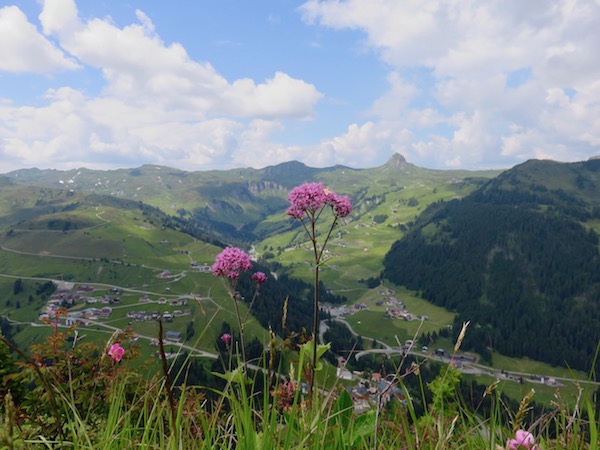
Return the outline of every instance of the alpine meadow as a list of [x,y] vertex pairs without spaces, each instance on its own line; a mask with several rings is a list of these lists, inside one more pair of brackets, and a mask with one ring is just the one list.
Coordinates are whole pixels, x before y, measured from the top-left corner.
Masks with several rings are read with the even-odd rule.
[[502,171],[434,170],[416,166],[396,152],[383,166],[359,169],[339,165],[316,169],[294,160],[260,169],[188,171],[155,165],[113,170],[55,170],[21,169],[0,175],[0,352],[0,448],[153,449],[231,448],[242,449],[392,449],[597,449],[600,383],[600,158],[570,163],[534,159]]

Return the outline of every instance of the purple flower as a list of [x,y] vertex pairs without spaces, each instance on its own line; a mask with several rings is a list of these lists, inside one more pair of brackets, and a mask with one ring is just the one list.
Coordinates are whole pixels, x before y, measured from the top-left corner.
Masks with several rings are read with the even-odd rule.
[[349,197],[339,195],[323,185],[322,183],[315,182],[313,183],[306,183],[298,186],[291,190],[288,197],[291,204],[286,213],[290,216],[296,219],[302,219],[306,213],[313,214],[326,205],[331,206],[336,217],[345,217],[351,213],[352,209]]
[[232,338],[232,335],[228,333],[224,333],[220,339],[228,348]]
[[352,207],[351,202],[349,197],[336,194],[335,192],[330,195],[330,199],[328,203],[332,206],[335,215],[342,218],[348,216],[352,211]]
[[254,280],[259,287],[267,281],[267,276],[262,272],[255,272],[252,276],[252,280]]
[[223,276],[232,279],[237,279],[241,271],[246,271],[251,269],[252,265],[250,261],[250,257],[247,253],[240,249],[235,247],[228,247],[216,256],[215,262],[212,267],[212,273],[216,276]]
[[125,351],[126,350],[122,347],[121,347],[119,343],[114,343],[110,348],[108,352],[108,355],[112,358],[114,362],[119,362],[121,361]]
[[510,439],[508,442],[508,446],[510,450],[524,449],[531,450],[535,449],[535,441],[534,436],[530,433],[526,431],[522,430],[517,430],[516,433],[515,439]]
[[298,219],[302,219],[305,213],[314,213],[326,204],[328,196],[322,183],[313,182],[315,183],[306,183],[298,186],[291,190],[288,196],[288,199],[291,204],[286,213],[292,217]]

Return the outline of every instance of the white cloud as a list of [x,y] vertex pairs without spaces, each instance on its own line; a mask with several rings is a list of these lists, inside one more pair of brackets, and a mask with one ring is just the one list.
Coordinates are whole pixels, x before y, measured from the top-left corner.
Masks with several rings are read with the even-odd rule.
[[395,122],[396,127],[389,123],[368,121],[361,125],[354,123],[349,126],[345,134],[323,141],[320,148],[332,152],[331,158],[338,163],[354,167],[371,167],[378,164],[381,154],[389,156],[397,151],[406,154],[405,148],[412,132]]
[[390,85],[390,90],[383,96],[375,100],[372,107],[372,113],[377,116],[386,118],[397,117],[404,113],[405,109],[409,106],[411,102],[418,93],[418,88],[404,80],[397,72],[393,72],[388,75],[388,81]]
[[224,109],[231,114],[236,115],[271,117],[309,117],[313,115],[314,105],[322,96],[314,86],[301,80],[296,80],[281,72],[277,72],[274,77],[261,84],[257,85],[250,79],[237,80],[224,92],[223,97],[226,101]]
[[[600,152],[600,61],[596,56],[600,33],[600,4],[593,0],[558,0],[554,2],[511,0],[308,0],[299,10],[307,23],[337,30],[355,30],[356,48],[373,52],[389,70],[387,92],[377,95],[361,112],[352,111],[351,93],[320,91],[315,83],[277,68],[260,80],[243,75],[229,80],[209,62],[192,58],[183,43],[164,41],[149,15],[139,9],[131,23],[118,25],[109,17],[80,17],[75,0],[43,0],[38,27],[16,6],[0,8],[0,71],[41,73],[50,80],[31,103],[0,98],[0,151],[3,167],[25,165],[66,168],[75,163],[101,168],[109,160],[113,166],[129,166],[152,162],[190,169],[223,168],[239,165],[259,167],[296,159],[313,166],[340,164],[362,167],[380,165],[394,152],[403,152],[409,161],[428,167],[505,167],[535,156],[566,160],[583,159]],[[102,86],[90,88],[86,79],[61,78],[54,72],[74,70],[102,80]],[[294,145],[286,135],[319,128],[317,135],[304,134],[305,145]],[[304,38],[305,43],[324,40],[320,53],[331,46],[326,32]],[[362,101],[374,79],[359,79],[355,84]],[[330,119],[326,114],[343,109],[334,99],[343,98],[345,123]],[[328,124],[342,130],[337,136],[322,137]],[[294,74],[301,74],[305,62],[298,60]],[[355,74],[342,64],[346,81]],[[303,127],[316,121],[320,127]]]
[[75,61],[68,57],[50,41],[40,34],[34,25],[30,23],[24,13],[16,6],[0,7],[0,71],[23,73],[24,72],[36,72],[40,73],[75,69],[79,66]]
[[[565,160],[583,159],[600,152],[600,94],[597,81],[600,77],[600,59],[596,57],[600,33],[600,4],[592,0],[562,0],[555,2],[524,2],[520,0],[402,0],[309,0],[300,8],[306,21],[335,29],[352,29],[364,32],[365,41],[391,68],[389,91],[373,103],[372,111],[379,119],[369,127],[380,129],[387,125],[392,135],[401,120],[409,129],[426,128],[413,137],[411,148],[418,162],[448,166],[484,167],[504,162],[505,166],[539,155]],[[419,91],[409,90],[414,84],[408,74],[416,71],[431,73],[431,84],[419,84]],[[436,128],[441,126],[448,130],[442,134]],[[514,84],[514,74],[522,78]]]
[[[58,3],[72,5],[62,10],[56,7],[58,0],[46,0],[43,13],[39,16],[45,30],[56,35],[62,46],[86,64],[101,69],[108,83],[104,93],[140,105],[157,104],[168,111],[183,110],[193,112],[192,116],[199,117],[209,114],[213,115],[224,114],[242,117],[310,117],[321,95],[313,85],[279,72],[272,78],[258,84],[249,79],[240,79],[230,83],[208,63],[200,63],[191,59],[182,45],[178,43],[167,45],[160,39],[150,18],[141,11],[135,12],[140,23],[127,26],[121,29],[104,19],[93,19],[86,23],[73,23],[73,0],[62,0]],[[63,20],[68,26],[62,27]]]
[[[87,68],[99,69],[105,82],[100,96],[95,97],[71,87],[52,88],[42,97],[46,105],[39,107],[17,107],[8,102],[0,103],[0,156],[18,161],[15,165],[65,168],[77,161],[90,167],[102,166],[109,159],[113,166],[137,165],[147,162],[187,168],[229,167],[233,160],[246,161],[254,167],[263,163],[255,157],[244,157],[268,147],[272,155],[264,160],[265,166],[295,152],[269,141],[274,128],[283,118],[306,119],[314,116],[314,110],[322,95],[313,84],[278,71],[269,79],[256,82],[248,77],[229,82],[210,63],[194,61],[180,43],[166,44],[160,37],[150,17],[140,10],[136,11],[137,22],[118,28],[110,17],[81,20],[74,0],[44,0],[39,18],[44,37],[17,7],[3,8],[0,12],[0,33],[17,30],[20,38],[18,46],[0,46],[6,57],[0,59],[0,70],[36,70],[44,72],[57,69],[74,68],[76,64],[64,56],[63,50]],[[39,52],[21,60],[12,57],[18,53],[24,53],[35,45]]]

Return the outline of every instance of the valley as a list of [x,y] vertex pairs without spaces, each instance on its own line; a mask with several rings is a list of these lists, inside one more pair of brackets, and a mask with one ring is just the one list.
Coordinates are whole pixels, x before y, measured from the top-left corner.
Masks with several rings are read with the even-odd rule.
[[[313,277],[304,229],[285,217],[286,194],[295,183],[310,180],[321,181],[352,198],[355,211],[340,223],[330,241],[321,273],[324,288],[334,296],[345,297],[347,305],[365,306],[342,320],[360,337],[366,350],[374,342],[397,349],[403,342],[417,338],[417,358],[431,357],[421,351],[423,345],[432,349],[445,348],[449,354],[453,347],[458,322],[472,320],[452,304],[425,300],[429,288],[426,284],[400,283],[390,275],[389,252],[398,241],[418,229],[437,231],[427,221],[437,209],[467,197],[498,177],[501,171],[477,172],[439,171],[417,168],[395,154],[384,167],[359,170],[340,167],[316,170],[295,162],[260,170],[249,169],[203,173],[187,173],[157,166],[144,166],[138,169],[105,172],[81,170],[69,174],[55,171],[21,171],[4,176],[0,196],[0,314],[14,324],[14,341],[25,348],[53,332],[51,327],[41,328],[40,316],[53,298],[35,294],[48,280],[72,287],[71,294],[84,285],[94,290],[87,300],[76,300],[60,323],[80,321],[80,333],[85,339],[104,340],[117,329],[129,329],[138,336],[142,354],[152,355],[157,350],[151,346],[158,332],[157,318],[163,318],[164,332],[179,338],[169,340],[170,351],[182,348],[213,358],[223,323],[235,324],[233,304],[222,281],[207,271],[222,246],[229,244],[250,247],[257,264],[271,274],[271,279],[294,277],[309,283]],[[528,374],[521,384],[507,376],[504,383],[518,385],[520,395],[534,384],[549,399],[555,386],[538,382],[541,377],[587,379],[586,369],[577,370],[540,363],[525,370],[519,370],[526,358],[512,358],[490,351],[494,354],[485,366],[488,376],[504,372]],[[265,319],[251,314],[245,331],[248,341],[255,338],[264,343],[268,335]],[[263,302],[283,302],[285,286],[263,292]],[[408,320],[387,301],[385,292],[393,292],[412,317]],[[408,260],[399,260],[394,267],[403,272],[420,258],[416,254]],[[591,180],[586,184],[585,199],[595,205]],[[110,316],[100,318],[88,309],[111,308]],[[567,200],[580,211],[588,207],[577,200]],[[270,306],[278,311],[269,319],[275,323],[281,315],[280,306]],[[479,336],[481,324],[472,323],[470,330]],[[598,301],[594,290],[587,295],[590,301]],[[447,237],[430,234],[431,238],[446,242]],[[22,290],[15,294],[17,280],[21,280]],[[433,220],[446,234],[445,223]],[[291,314],[301,325],[303,316]],[[543,173],[533,184],[542,185]],[[245,317],[248,305],[240,302]],[[595,230],[593,219],[585,225]],[[111,290],[119,291],[118,303]],[[545,200],[546,204],[559,205],[553,200]],[[564,193],[569,183],[560,186]]]

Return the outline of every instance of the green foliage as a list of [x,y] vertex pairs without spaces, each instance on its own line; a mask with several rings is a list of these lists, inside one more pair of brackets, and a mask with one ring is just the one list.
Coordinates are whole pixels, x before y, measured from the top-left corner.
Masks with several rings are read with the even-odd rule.
[[377,215],[373,216],[373,221],[377,224],[381,224],[385,222],[388,218],[389,216],[386,214],[375,214]]
[[441,372],[428,386],[432,394],[432,405],[431,403],[432,412],[436,414],[443,414],[451,416],[456,413],[457,405],[451,405],[451,401],[455,399],[456,393],[461,381],[461,373],[451,365],[447,365]]
[[347,390],[343,390],[334,405],[328,421],[328,427],[331,431],[336,446],[331,448],[357,448],[368,444],[373,436],[373,431],[376,425],[376,412],[372,410],[361,415],[355,416],[353,402]]
[[18,278],[20,279],[15,280],[13,287],[13,295],[17,295],[21,293],[23,290],[23,284],[22,279]]
[[[378,400],[369,411],[360,414],[354,411],[357,403],[348,390],[334,386],[327,395],[321,391],[309,399],[300,390],[313,352],[312,341],[300,346],[294,357],[290,374],[273,373],[269,370],[243,371],[242,366],[213,373],[222,383],[220,388],[210,388],[203,384],[178,384],[174,403],[170,403],[165,374],[157,374],[146,379],[132,363],[137,356],[133,347],[126,343],[127,336],[114,336],[102,346],[73,341],[74,330],[63,332],[56,331],[44,344],[33,346],[29,356],[21,354],[22,362],[18,365],[1,365],[3,378],[20,379],[28,383],[30,391],[21,396],[5,395],[0,414],[0,448],[15,449],[45,447],[95,449],[154,448],[174,449],[183,448],[293,449],[394,448],[455,449],[503,448],[518,428],[529,430],[540,447],[570,450],[596,448],[598,419],[592,403],[581,392],[576,404],[565,401],[557,394],[557,404],[550,412],[531,408],[532,393],[516,405],[497,395],[495,383],[487,387],[463,383],[459,372],[451,366],[443,367],[429,384],[428,363],[404,362],[413,365],[408,373],[401,366],[389,369],[404,393],[405,402],[391,401],[385,409]],[[113,362],[105,352],[117,338],[126,346],[126,358],[119,363]],[[169,373],[190,381],[192,358],[186,358],[184,364],[170,366]],[[321,360],[329,347],[319,345],[316,352]],[[463,400],[469,392],[476,404],[470,406]],[[0,344],[0,362],[7,360],[7,354]],[[418,408],[420,401],[430,407]]]
[[[434,205],[425,212],[406,236],[394,244],[384,260],[384,276],[396,283],[421,292],[423,297],[438,305],[459,312],[455,324],[470,320],[475,324],[463,345],[480,353],[485,360],[491,361],[491,349],[512,356],[525,356],[550,363],[586,370],[600,338],[600,255],[598,249],[599,235],[579,222],[588,219],[591,206],[598,202],[598,197],[592,197],[575,185],[573,172],[578,173],[595,186],[599,185],[597,173],[589,164],[569,165],[533,163],[509,171],[485,185],[464,199]],[[557,172],[556,178],[542,178],[549,171]],[[552,188],[560,182],[561,189]]]
[[331,351],[336,355],[331,355],[334,358],[329,360],[335,364],[338,364],[334,356],[337,355],[347,358],[352,355],[363,349],[362,343],[360,342],[359,337],[354,337],[347,325],[335,321],[329,320],[327,323],[327,329],[322,338],[331,345]]

